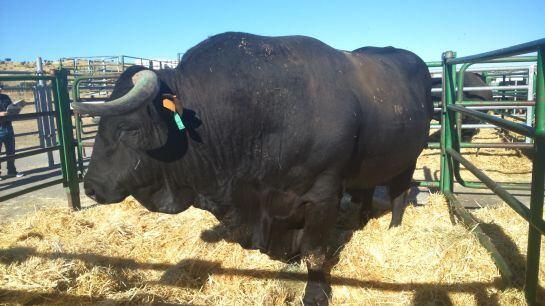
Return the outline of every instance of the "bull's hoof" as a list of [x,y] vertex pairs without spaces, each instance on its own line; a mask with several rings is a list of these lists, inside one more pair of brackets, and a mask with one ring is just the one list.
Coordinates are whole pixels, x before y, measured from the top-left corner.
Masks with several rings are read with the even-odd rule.
[[325,283],[319,284],[318,282],[313,284],[307,284],[307,285],[303,299],[303,305],[308,306],[314,305],[325,306],[329,305],[329,297],[331,294],[331,286]]
[[401,222],[396,222],[392,221],[389,226],[389,229],[395,228],[401,226]]

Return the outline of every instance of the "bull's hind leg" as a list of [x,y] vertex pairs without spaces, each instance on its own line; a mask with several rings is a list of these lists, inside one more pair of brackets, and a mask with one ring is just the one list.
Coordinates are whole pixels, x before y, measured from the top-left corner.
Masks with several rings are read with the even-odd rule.
[[351,197],[351,202],[357,204],[358,204],[358,211],[360,226],[364,226],[369,220],[371,216],[372,212],[372,208],[373,196],[375,191],[375,187],[365,189],[351,189],[347,190]]
[[414,173],[416,164],[413,165],[403,172],[396,177],[388,183],[389,190],[389,194],[392,207],[392,217],[391,222],[389,228],[396,227],[401,225],[402,220],[405,209],[407,204],[406,201],[407,196],[413,174]]
[[331,291],[324,265],[326,260],[327,241],[336,221],[341,196],[340,179],[334,175],[322,175],[314,184],[310,191],[304,195],[305,205],[305,221],[301,247],[302,254],[307,266],[308,272],[308,277],[303,300],[305,305],[327,305]]

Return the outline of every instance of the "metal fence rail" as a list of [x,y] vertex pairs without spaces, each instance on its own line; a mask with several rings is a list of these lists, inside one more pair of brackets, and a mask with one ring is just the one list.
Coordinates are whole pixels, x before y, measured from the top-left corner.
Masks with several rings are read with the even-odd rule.
[[[75,122],[75,127],[77,146],[78,167],[79,173],[79,177],[82,178],[85,173],[84,164],[84,147],[92,147],[92,143],[84,143],[84,140],[94,139],[94,134],[95,136],[97,130],[87,131],[84,130],[84,127],[96,127],[97,124],[84,125],[82,121],[82,115],[74,114]],[[115,80],[120,76],[118,75],[101,75],[90,75],[88,76],[80,76],[74,79],[72,89],[72,93],[73,101],[77,102],[81,101],[80,96],[80,92],[81,84],[87,83],[97,79],[104,80],[104,79]],[[91,136],[83,137],[83,135],[93,135]]]
[[[539,262],[541,247],[541,236],[545,231],[545,223],[543,219],[544,188],[545,180],[545,83],[543,61],[545,49],[545,38],[531,42],[494,51],[455,59],[455,53],[450,51],[444,53],[442,62],[443,74],[443,84],[441,146],[441,174],[440,187],[442,192],[446,195],[450,205],[454,211],[466,225],[479,228],[478,224],[469,213],[459,204],[454,193],[454,177],[459,173],[460,163],[475,175],[483,184],[489,188],[510,206],[529,223],[525,287],[524,286],[526,301],[531,305],[535,305],[539,271]],[[528,53],[537,51],[537,65],[535,111],[535,123],[533,127],[464,108],[461,97],[456,95],[456,89],[461,92],[460,80],[463,70],[456,76],[456,64],[480,63],[488,61],[493,61],[498,58]],[[460,141],[457,131],[456,115],[462,113],[472,116],[481,120],[534,139],[532,159],[532,174],[530,208],[525,207],[502,186],[491,179],[473,165],[460,154]],[[513,275],[506,262],[494,247],[488,247],[486,236],[480,229],[473,232],[489,251],[501,272],[506,278]]]
[[[20,158],[52,151],[59,150],[61,162],[62,180],[57,180],[33,186],[31,188],[0,197],[0,202],[20,195],[35,190],[53,185],[58,182],[62,182],[67,193],[69,205],[74,208],[80,208],[79,188],[79,184],[76,171],[75,146],[73,139],[73,134],[67,87],[67,71],[62,69],[54,72],[53,76],[40,75],[34,76],[25,75],[7,76],[0,76],[0,81],[50,81],[53,93],[54,111],[56,126],[59,136],[57,145],[51,147],[26,151],[28,152],[18,153],[0,158],[0,161]],[[35,114],[28,114],[7,116],[0,119],[1,120],[18,120],[32,118],[39,116],[50,116],[52,112],[39,112]]]
[[[503,57],[496,59],[483,61],[483,63],[490,63],[495,66],[479,67],[471,67],[474,63],[464,65],[456,69],[457,80],[455,88],[456,104],[474,110],[488,110],[496,113],[503,118],[507,117],[518,122],[524,122],[531,126],[534,115],[535,67],[536,56],[517,56],[515,57]],[[483,143],[461,142],[462,129],[497,129],[498,125],[487,123],[471,124],[463,123],[461,115],[456,112],[455,117],[458,140],[458,147],[463,148],[492,148],[529,149],[533,148],[532,140],[529,136],[523,141],[517,141],[506,143]],[[524,85],[491,86],[481,87],[462,87],[465,71],[479,72],[487,78],[490,73],[497,73],[503,76],[510,76],[512,72],[519,74],[521,70],[528,83]],[[519,100],[499,101],[463,101],[463,93],[478,90],[493,90],[499,89],[502,93],[508,89],[522,93],[527,97],[526,101]],[[480,182],[467,181],[462,178],[458,167],[454,171],[454,176],[457,182],[465,188],[488,188]],[[530,183],[500,183],[503,187],[513,190],[530,190]],[[434,69],[442,66],[442,62],[427,62],[431,74],[436,77],[443,75],[443,71],[438,72]],[[430,181],[419,181],[419,186],[432,187],[439,187],[439,181],[434,180]],[[428,142],[428,149],[439,149],[441,144],[437,142]],[[440,112],[442,108],[442,102],[434,102],[434,112]],[[520,62],[529,63],[524,66],[502,66],[508,63],[518,63]],[[437,124],[431,124],[430,129],[441,129],[442,123]],[[523,110],[523,114],[516,116],[508,111]],[[442,92],[444,88],[432,88],[433,92]],[[458,91],[457,88],[464,88]]]
[[145,66],[151,69],[162,69],[168,67],[173,68],[177,66],[180,60],[162,60],[124,55],[115,56],[109,55],[107,56],[76,57],[62,58],[59,59],[59,64],[61,68],[66,68],[74,75],[116,74],[123,72],[125,69],[134,65],[138,65]]

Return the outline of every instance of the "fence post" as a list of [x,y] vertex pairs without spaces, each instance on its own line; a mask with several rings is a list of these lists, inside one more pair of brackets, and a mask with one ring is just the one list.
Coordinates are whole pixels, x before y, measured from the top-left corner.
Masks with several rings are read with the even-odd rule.
[[[535,123],[536,136],[534,140],[533,165],[532,174],[532,186],[530,204],[530,221],[535,224],[538,220],[542,220],[543,213],[544,197],[545,171],[545,84],[544,66],[545,45],[540,45],[538,49],[536,86]],[[536,305],[536,293],[538,284],[541,241],[541,233],[534,227],[530,223],[528,238],[527,257],[525,287],[525,294],[526,300],[529,305]]]
[[452,104],[454,100],[455,90],[455,68],[452,64],[448,64],[447,60],[455,57],[455,53],[451,51],[448,51],[442,54],[443,68],[442,97],[441,130],[441,167],[440,188],[443,193],[453,191],[453,177],[451,157],[447,153],[447,148],[452,148],[454,120],[452,113],[452,111],[448,110],[447,106]]
[[124,72],[125,60],[125,56],[123,55],[121,55],[120,60],[120,69],[121,67],[120,72],[118,69],[118,73],[119,72],[121,73]]
[[[528,87],[527,100],[530,101],[534,101],[534,72],[535,74],[534,66],[532,63],[528,68],[528,79],[527,83]],[[528,126],[532,126],[533,120],[534,111],[534,107],[530,106],[526,108],[526,123]],[[531,137],[526,137],[525,140],[526,143],[531,143],[532,141]]]
[[[76,129],[75,130],[76,134],[77,148],[77,152],[78,168],[80,177],[83,178],[84,173],[83,156],[83,149],[81,137],[81,132],[83,128],[82,120],[80,114],[74,114],[74,117]],[[80,76],[74,79],[72,86],[73,102],[79,102],[80,93],[79,90],[79,85],[83,79]]]
[[[53,120],[51,116],[37,117],[40,146],[43,148],[50,147],[55,145],[55,132]],[[44,112],[52,110],[51,103],[51,97],[43,79],[39,80],[34,91],[34,97],[36,112]],[[36,74],[39,76],[43,75],[43,67],[42,58],[38,57],[36,61]],[[54,164],[53,152],[47,152],[48,164],[51,168]]]
[[56,96],[55,103],[56,101],[57,123],[59,133],[61,162],[61,168],[63,172],[63,184],[67,193],[69,205],[76,210],[80,210],[79,183],[77,174],[75,152],[71,114],[69,103],[67,72],[64,68],[60,70],[56,70],[54,74],[55,78],[55,82],[54,87]]

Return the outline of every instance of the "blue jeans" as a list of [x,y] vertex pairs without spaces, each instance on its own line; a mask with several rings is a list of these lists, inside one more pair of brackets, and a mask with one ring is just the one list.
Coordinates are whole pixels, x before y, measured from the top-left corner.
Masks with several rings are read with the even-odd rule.
[[[15,154],[15,139],[12,125],[7,127],[0,127],[0,152],[2,149],[2,145],[5,144],[5,150],[7,155],[11,155]],[[7,165],[8,175],[16,174],[16,169],[14,164],[14,160],[8,160]]]

